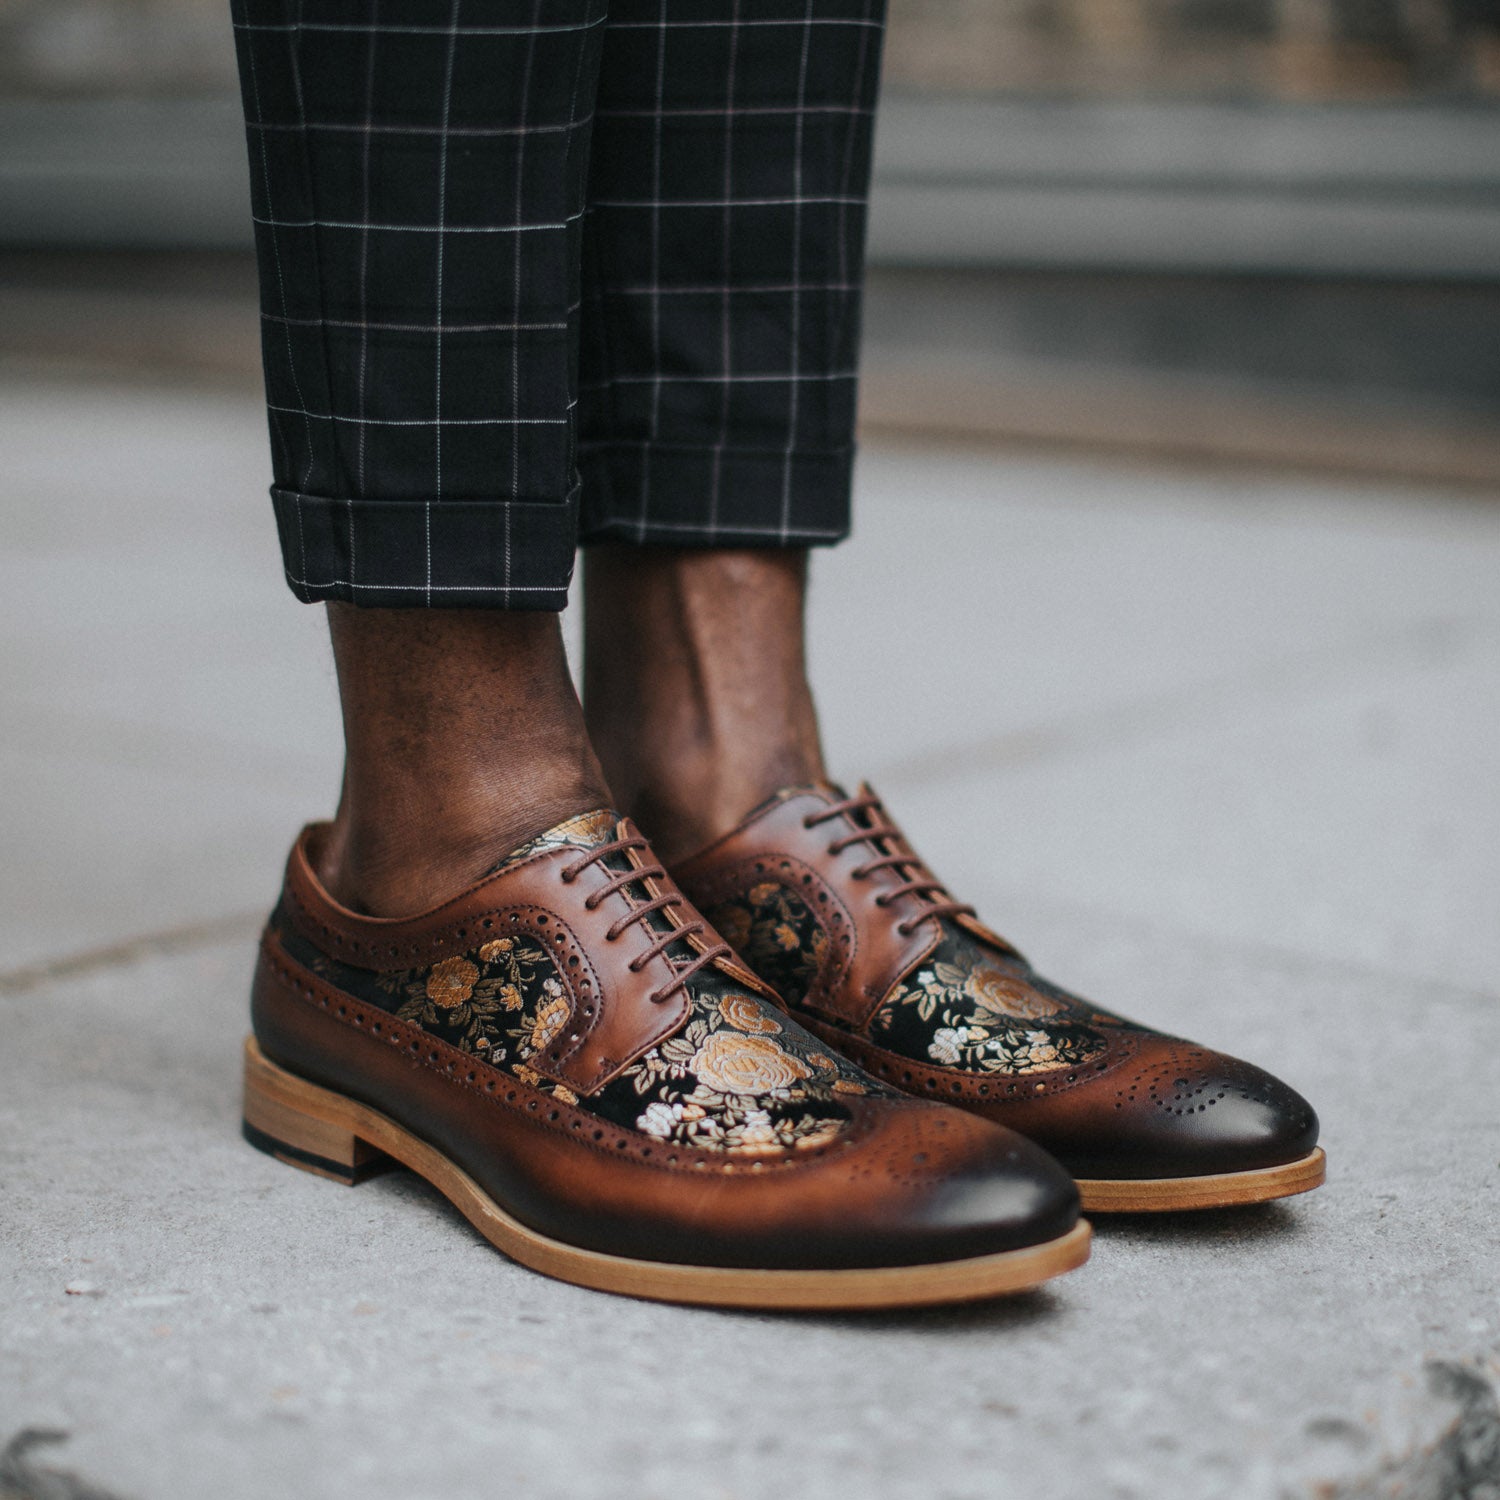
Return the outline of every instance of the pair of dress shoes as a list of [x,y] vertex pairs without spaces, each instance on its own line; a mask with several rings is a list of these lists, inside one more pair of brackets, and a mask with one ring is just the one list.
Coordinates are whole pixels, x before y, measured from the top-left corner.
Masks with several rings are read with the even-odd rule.
[[934,878],[870,789],[787,788],[669,875],[636,828],[607,809],[582,814],[535,838],[454,899],[411,919],[372,919],[339,906],[316,876],[325,826],[308,827],[291,851],[284,890],[261,941],[246,1051],[245,1136],[283,1161],[351,1183],[398,1162],[430,1180],[500,1249],[527,1266],[589,1287],[678,1302],[791,1308],[899,1306],[980,1298],[1033,1286],[1086,1260],[1091,1232],[1079,1212],[1193,1209],[1263,1201],[1312,1189],[1324,1177],[1315,1113],[1293,1090],[1251,1065],[1119,1018],[1046,981]]

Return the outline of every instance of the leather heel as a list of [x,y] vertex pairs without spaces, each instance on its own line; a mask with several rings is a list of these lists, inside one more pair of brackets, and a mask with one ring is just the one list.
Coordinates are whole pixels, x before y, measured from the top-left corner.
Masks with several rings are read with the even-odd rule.
[[287,1086],[294,1081],[278,1069],[273,1072],[258,1056],[246,1055],[242,1132],[248,1143],[289,1165],[353,1186],[395,1165],[391,1158],[359,1137],[337,1118],[340,1097],[295,1079],[296,1088]]

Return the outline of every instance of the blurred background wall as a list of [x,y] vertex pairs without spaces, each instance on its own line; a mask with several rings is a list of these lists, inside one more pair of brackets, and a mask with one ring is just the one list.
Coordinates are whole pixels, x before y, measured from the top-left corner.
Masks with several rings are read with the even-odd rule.
[[[869,428],[1407,475],[1492,485],[1500,470],[1500,0],[893,0],[872,226],[864,420]],[[142,371],[245,382],[257,379],[245,165],[226,0],[0,0],[0,358],[20,365]]]

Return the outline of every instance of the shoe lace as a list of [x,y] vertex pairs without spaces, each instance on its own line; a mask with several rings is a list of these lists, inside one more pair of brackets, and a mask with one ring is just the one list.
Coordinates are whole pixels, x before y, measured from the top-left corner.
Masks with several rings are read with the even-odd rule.
[[[606,898],[626,890],[628,886],[657,877],[667,882],[668,889],[654,898],[634,904],[628,914],[615,921],[606,932],[607,941],[614,942],[633,924],[646,923],[653,913],[686,904],[684,896],[671,885],[670,877],[661,865],[653,862],[612,873],[612,878],[585,898],[586,909],[595,910]],[[665,1003],[674,993],[685,989],[690,980],[721,957],[733,957],[728,945],[721,940],[708,944],[693,960],[677,970],[672,981],[652,992],[648,998],[655,1004]],[[559,871],[562,882],[571,885],[585,869],[616,854],[628,855],[632,850],[649,850],[649,841],[641,836],[630,836],[601,845]],[[649,948],[629,961],[630,972],[638,973],[650,962],[663,954],[674,944],[710,930],[702,919],[693,918],[658,935]],[[655,933],[655,929],[647,925],[645,931]]]
[[905,896],[912,895],[925,903],[921,910],[898,923],[897,930],[903,937],[911,935],[922,923],[948,916],[976,914],[973,906],[954,900],[943,885],[935,879],[915,854],[890,847],[905,841],[898,827],[890,820],[878,796],[867,790],[803,817],[803,827],[809,830],[843,816],[853,822],[862,816],[867,826],[833,840],[827,848],[831,856],[860,844],[867,844],[876,856],[850,871],[852,878],[862,880],[883,869],[893,869],[903,880],[876,897],[876,906],[886,907]]

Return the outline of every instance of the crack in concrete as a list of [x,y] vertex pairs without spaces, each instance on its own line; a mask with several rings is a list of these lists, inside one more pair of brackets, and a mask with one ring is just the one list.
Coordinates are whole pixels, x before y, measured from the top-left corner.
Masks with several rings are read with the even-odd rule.
[[21,994],[58,979],[73,978],[134,963],[148,957],[186,952],[223,942],[254,937],[264,920],[264,911],[243,912],[129,938],[116,943],[64,955],[0,973],[0,996]]
[[34,1448],[66,1442],[71,1434],[60,1429],[25,1428],[15,1434],[0,1453],[0,1500],[121,1500],[118,1495],[69,1470],[34,1466],[26,1455]]
[[1343,1483],[1315,1486],[1317,1500],[1476,1500],[1500,1500],[1500,1391],[1476,1368],[1455,1362],[1434,1360],[1425,1365],[1428,1389],[1434,1397],[1457,1408],[1438,1437],[1417,1451],[1384,1461],[1376,1470]]

